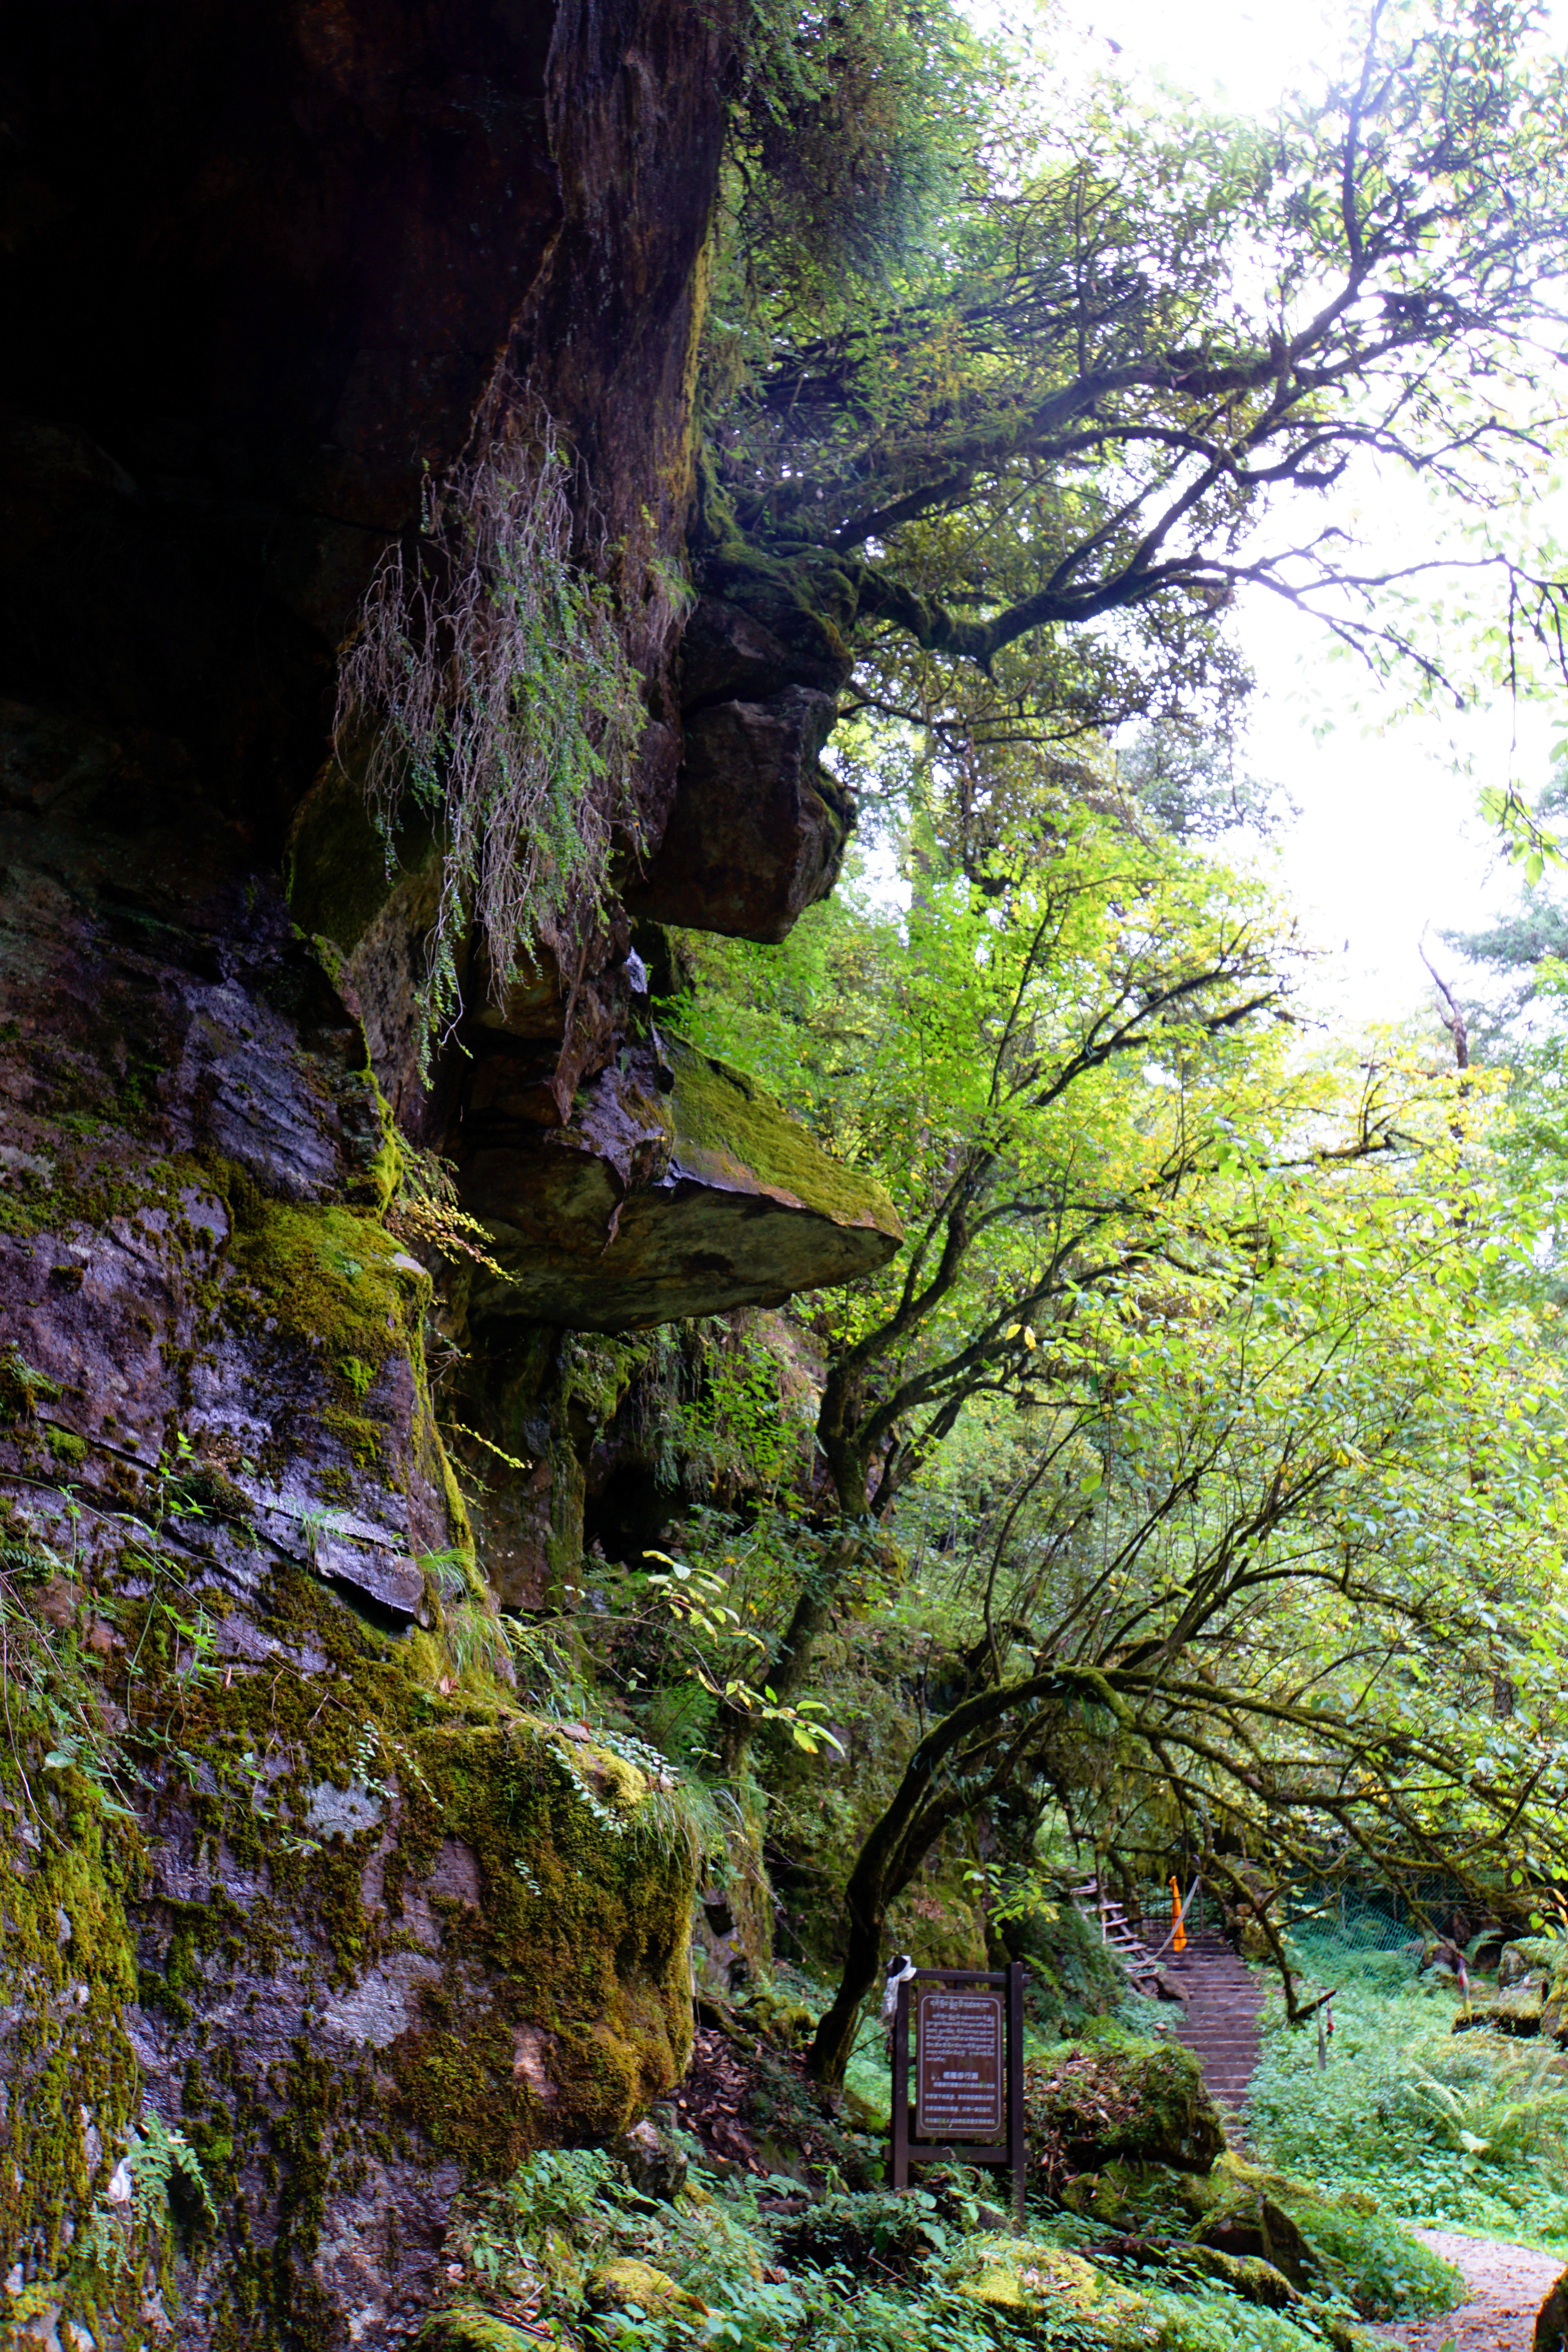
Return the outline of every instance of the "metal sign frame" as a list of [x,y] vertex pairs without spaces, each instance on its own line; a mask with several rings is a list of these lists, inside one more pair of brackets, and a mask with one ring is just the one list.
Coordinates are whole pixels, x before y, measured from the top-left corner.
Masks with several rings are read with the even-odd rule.
[[[1015,1961],[1005,1971],[921,1969],[899,1986],[892,2044],[891,2143],[889,2178],[895,2189],[908,2189],[911,2167],[942,2163],[1010,2168],[1012,2173],[1015,2220],[1021,2227],[1026,2181],[1023,2056],[1023,2006],[1024,1964]],[[919,2139],[910,2094],[911,2001],[923,1989],[1003,1990],[1005,2024],[1005,2141],[984,2145],[962,2140],[942,2142]]]

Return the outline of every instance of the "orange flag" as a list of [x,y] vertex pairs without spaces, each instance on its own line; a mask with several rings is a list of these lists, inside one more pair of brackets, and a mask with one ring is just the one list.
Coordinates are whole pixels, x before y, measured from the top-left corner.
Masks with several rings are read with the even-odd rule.
[[1173,1875],[1169,1882],[1173,1896],[1174,1924],[1172,1940],[1172,1949],[1178,1953],[1185,1949],[1187,1941],[1182,1916],[1182,1902],[1179,1881]]

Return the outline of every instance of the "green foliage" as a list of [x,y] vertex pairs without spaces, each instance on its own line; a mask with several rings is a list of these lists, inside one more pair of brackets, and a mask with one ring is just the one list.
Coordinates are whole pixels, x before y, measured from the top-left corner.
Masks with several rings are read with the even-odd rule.
[[[754,1051],[832,1148],[884,1178],[910,1235],[900,1262],[816,1307],[813,1333],[826,1347],[816,1433],[839,1515],[832,1544],[767,1605],[795,1673],[840,1609],[925,1643],[920,1738],[890,1738],[858,1784],[886,1790],[848,1889],[856,1918],[880,1921],[910,1887],[929,1838],[971,1810],[1005,1825],[988,1897],[1029,1879],[1034,1835],[1052,1820],[1153,1877],[1211,1838],[1317,1868],[1324,1838],[1347,1837],[1393,1867],[1439,1865],[1456,1841],[1552,1869],[1568,1779],[1558,1583],[1568,1487],[1561,1365],[1550,1324],[1519,1298],[1540,1209],[1511,1187],[1495,1080],[1434,1075],[1391,1046],[1375,1057],[1281,1053],[1284,954],[1267,906],[1208,860],[1047,794],[987,850],[976,880],[920,824],[907,837],[914,897],[905,919],[847,899],[807,919],[783,950],[689,943],[701,990],[675,1009],[702,1046]],[[863,1993],[877,1962],[870,1931],[853,1963]],[[836,2008],[829,2035],[842,2057],[850,2011]]]
[[[440,2347],[489,2347],[489,2309],[555,2318],[591,2345],[630,2345],[658,2352],[710,2345],[768,2352],[784,2341],[806,2352],[985,2351],[1015,2341],[1083,2347],[1083,2352],[1135,2352],[1152,2344],[1181,2352],[1217,2352],[1238,2343],[1259,2352],[1351,2351],[1356,2314],[1428,2315],[1452,2305],[1458,2275],[1395,2226],[1332,2208],[1296,2185],[1238,2166],[1210,2183],[1137,2171],[1112,2226],[1035,2209],[1022,2238],[1002,2232],[990,2176],[938,2167],[910,2193],[822,2194],[805,2203],[795,2179],[740,2175],[719,2180],[698,2162],[673,2204],[642,2198],[599,2151],[537,2156],[460,2223],[451,2245],[468,2275],[430,2334]],[[1285,2231],[1300,2220],[1310,2273],[1299,2294],[1271,2273],[1287,2307],[1264,2309],[1228,2276],[1200,2273],[1205,2204],[1250,2212],[1265,2190]]]
[[182,2129],[168,2127],[154,2109],[147,2106],[127,2137],[124,2155],[109,2178],[107,2188],[72,2244],[73,2265],[88,2273],[100,2269],[117,2278],[148,2257],[174,2222],[176,2195],[186,2224],[206,2234],[217,2231],[218,2214],[197,2154]]
[[775,313],[835,307],[857,287],[885,284],[921,236],[934,205],[949,194],[974,132],[973,75],[982,52],[961,16],[942,0],[847,0],[847,5],[803,10],[787,0],[745,0],[739,16],[740,79],[731,115],[729,185],[719,306],[742,301]]
[[823,2270],[837,2265],[863,2273],[874,2267],[880,2273],[904,2279],[936,2254],[951,2250],[936,2199],[921,2189],[826,2197],[795,2219],[781,2223],[775,2234],[781,2257],[794,2269],[808,2264]]
[[[1416,692],[1465,692],[1472,673],[1518,683],[1531,654],[1556,668],[1561,592],[1549,550],[1508,553],[1498,530],[1479,561],[1448,521],[1506,511],[1551,464],[1556,413],[1534,351],[1541,283],[1554,270],[1567,212],[1564,69],[1528,5],[1371,10],[1315,97],[1289,98],[1268,124],[1140,100],[1116,76],[1070,90],[1018,40],[963,57],[932,11],[919,67],[878,68],[868,105],[857,43],[882,43],[905,12],[878,0],[801,15],[769,4],[755,116],[742,108],[741,152],[762,177],[742,183],[730,270],[720,265],[709,331],[710,574],[726,594],[782,575],[847,635],[860,658],[861,707],[935,737],[954,805],[1026,745],[1071,745],[1132,718],[1187,726],[1235,709],[1247,678],[1226,616],[1244,583],[1284,596],[1375,667],[1400,669]],[[815,257],[819,220],[840,219],[854,242],[858,189],[902,191],[898,132],[868,172],[797,58],[819,43],[875,139],[924,70],[943,81],[930,225],[858,286]],[[1376,467],[1412,471],[1435,493],[1434,560],[1343,586],[1353,500],[1321,529],[1320,493]],[[747,304],[748,220],[761,296]],[[1436,594],[1432,572],[1447,554],[1457,584]],[[1496,587],[1499,619],[1463,601]]]
[[1450,1989],[1415,1975],[1410,1954],[1355,1955],[1302,1935],[1296,1939],[1303,1966],[1338,1989],[1333,2004],[1336,2029],[1328,2069],[1319,2072],[1312,2036],[1290,2032],[1271,2014],[1248,2107],[1252,2131],[1268,2160],[1328,2186],[1361,2190],[1384,2210],[1436,2224],[1539,2241],[1568,2251],[1568,2202],[1562,2187],[1568,2142],[1568,2087],[1551,2041],[1521,2042],[1477,2030],[1455,2035],[1455,1997]]
[[1235,740],[1176,721],[1140,729],[1117,746],[1116,780],[1133,803],[1179,842],[1217,841],[1244,829],[1269,835],[1298,811],[1279,789],[1249,774],[1242,765]]
[[1051,1906],[1036,1906],[1002,1928],[1009,1953],[1026,1962],[1026,2011],[1049,2039],[1072,2034],[1087,2019],[1116,2010],[1127,1993],[1127,1977],[1110,1948],[1092,1931],[1075,1905],[1065,1900]]
[[742,1623],[739,1611],[728,1603],[728,1580],[710,1570],[692,1567],[664,1553],[649,1550],[643,1558],[663,1562],[668,1572],[650,1571],[646,1578],[647,1588],[669,1612],[691,1644],[691,1670],[703,1688],[730,1706],[742,1709],[761,1723],[785,1726],[795,1746],[814,1756],[822,1746],[842,1747],[836,1736],[812,1718],[823,1712],[823,1702],[809,1697],[781,1705],[770,1685],[759,1689],[736,1666],[750,1660],[748,1654],[767,1649],[762,1636]]
[[477,926],[495,1003],[552,938],[568,940],[602,908],[613,829],[636,823],[628,768],[644,720],[637,679],[624,652],[609,593],[575,555],[570,460],[543,413],[498,428],[480,456],[453,467],[431,490],[416,545],[390,547],[367,593],[359,630],[342,664],[336,728],[340,757],[363,762],[365,789],[392,859],[406,801],[436,824],[444,856],[423,1002],[422,1061],[452,1033],[463,1005],[461,964],[471,919]]

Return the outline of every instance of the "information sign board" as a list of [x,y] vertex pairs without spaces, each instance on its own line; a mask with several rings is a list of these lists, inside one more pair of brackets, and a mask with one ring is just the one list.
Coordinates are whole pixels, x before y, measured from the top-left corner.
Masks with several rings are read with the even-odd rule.
[[898,1982],[891,2032],[892,2100],[889,2177],[898,2189],[908,2188],[911,2167],[939,2163],[1006,2166],[1012,2170],[1016,2221],[1022,2226],[1026,2158],[1023,2063],[1023,1966],[1016,1961],[1003,1971],[905,1969]]
[[917,2083],[916,2137],[1000,2142],[1005,2135],[1004,2046],[1005,2002],[1001,1990],[921,1987],[916,2001]]

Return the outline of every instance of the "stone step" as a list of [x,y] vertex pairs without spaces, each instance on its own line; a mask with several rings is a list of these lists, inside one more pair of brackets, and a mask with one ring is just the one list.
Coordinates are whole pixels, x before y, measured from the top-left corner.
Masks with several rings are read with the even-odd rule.
[[1255,1979],[1232,1948],[1217,1936],[1206,1933],[1192,1938],[1182,1954],[1167,1954],[1163,1971],[1184,2004],[1175,2037],[1197,2058],[1207,2091],[1235,2128],[1247,2098],[1261,2046],[1257,2021],[1262,1998]]

